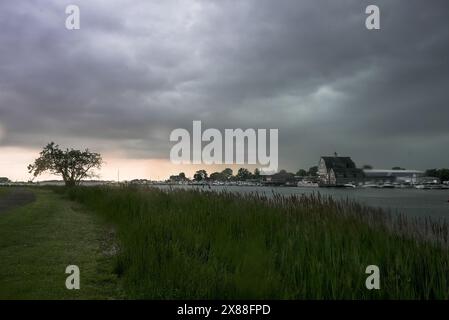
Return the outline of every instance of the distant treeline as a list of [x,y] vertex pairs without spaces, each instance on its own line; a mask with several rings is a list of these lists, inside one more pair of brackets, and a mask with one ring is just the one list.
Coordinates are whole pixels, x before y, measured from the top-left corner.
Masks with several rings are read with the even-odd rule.
[[[245,168],[240,168],[235,175],[232,169],[227,168],[220,172],[214,172],[209,175],[207,171],[203,169],[196,171],[193,177],[193,181],[239,181],[256,180],[261,179],[261,172],[257,168],[252,172]],[[311,166],[308,170],[300,169],[295,173],[284,170],[280,170],[279,173],[302,177],[317,177],[318,166]],[[439,178],[442,181],[449,181],[449,169],[445,168],[439,169],[428,169],[424,172],[426,176]],[[178,175],[169,176],[171,181],[186,181],[191,180],[186,177],[185,173],[182,172]],[[397,166],[392,168],[392,170],[406,170],[405,168]],[[373,169],[372,165],[364,165],[362,169]]]
[[[257,180],[261,178],[261,172],[257,168],[252,172],[245,168],[240,168],[234,176],[233,169],[227,168],[220,172],[214,172],[209,175],[205,169],[196,171],[193,177],[193,181],[236,181]],[[317,176],[318,166],[313,166],[308,170],[300,169],[295,173],[284,170],[279,171],[280,174],[286,174],[294,176],[299,176],[304,177],[309,176],[313,177]],[[170,180],[175,181],[185,181],[189,180],[183,171],[178,175],[174,175],[170,176]]]
[[443,169],[430,169],[426,170],[425,174],[426,176],[435,177],[439,178],[441,181],[449,181],[449,169],[445,168],[441,168]]

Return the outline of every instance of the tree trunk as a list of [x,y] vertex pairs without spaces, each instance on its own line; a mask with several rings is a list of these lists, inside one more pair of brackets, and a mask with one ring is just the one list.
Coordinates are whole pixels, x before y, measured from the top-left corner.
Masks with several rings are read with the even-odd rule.
[[76,185],[75,180],[69,179],[65,181],[65,186],[68,187],[74,187]]

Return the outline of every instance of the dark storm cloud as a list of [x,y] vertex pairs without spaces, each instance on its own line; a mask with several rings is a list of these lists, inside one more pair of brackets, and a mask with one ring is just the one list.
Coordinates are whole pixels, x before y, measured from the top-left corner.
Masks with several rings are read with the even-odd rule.
[[[132,157],[167,158],[169,153],[168,134],[176,127],[191,127],[192,120],[203,120],[204,126],[220,128],[279,128],[280,164],[291,170],[315,164],[319,156],[337,151],[353,156],[357,162],[389,167],[396,165],[422,168],[449,165],[449,107],[447,102],[449,83],[449,4],[445,1],[275,1],[269,0],[235,1],[113,1],[11,1],[0,3],[0,126],[4,131],[1,145],[40,146],[51,140],[104,150],[120,150]],[[81,7],[81,31],[69,31],[64,28],[65,6],[72,3]],[[381,8],[381,31],[365,30],[365,7],[374,3]]]

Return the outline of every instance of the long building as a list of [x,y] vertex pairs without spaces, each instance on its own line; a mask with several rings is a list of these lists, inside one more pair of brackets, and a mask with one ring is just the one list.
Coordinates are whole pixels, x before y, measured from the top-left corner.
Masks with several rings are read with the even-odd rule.
[[363,170],[365,177],[365,182],[368,183],[380,184],[385,183],[391,183],[416,184],[420,178],[424,176],[424,172],[417,170],[398,170],[376,169],[372,169],[368,170]]

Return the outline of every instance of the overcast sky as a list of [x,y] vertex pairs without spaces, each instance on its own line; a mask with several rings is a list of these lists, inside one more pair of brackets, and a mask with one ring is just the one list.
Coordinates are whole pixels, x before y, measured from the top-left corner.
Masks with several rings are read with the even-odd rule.
[[[162,178],[169,174],[181,171],[191,172],[196,168],[171,165],[168,161],[170,148],[169,135],[174,128],[192,128],[192,120],[202,120],[204,128],[279,128],[279,167],[294,171],[316,165],[320,156],[335,153],[351,156],[358,165],[370,164],[377,168],[405,167],[413,170],[449,166],[449,1],[397,0],[393,1],[327,0],[290,1],[258,0],[173,1],[123,0],[54,1],[1,0],[0,5],[0,176],[9,176],[14,179],[27,179],[26,166],[47,142],[54,141],[63,146],[84,147],[103,153],[107,162],[101,178],[115,178],[117,168],[121,167],[123,178]],[[365,7],[370,4],[379,5],[381,12],[381,30],[371,32],[365,28]],[[65,7],[69,4],[79,5],[81,12],[81,30],[70,31],[65,28]]]

